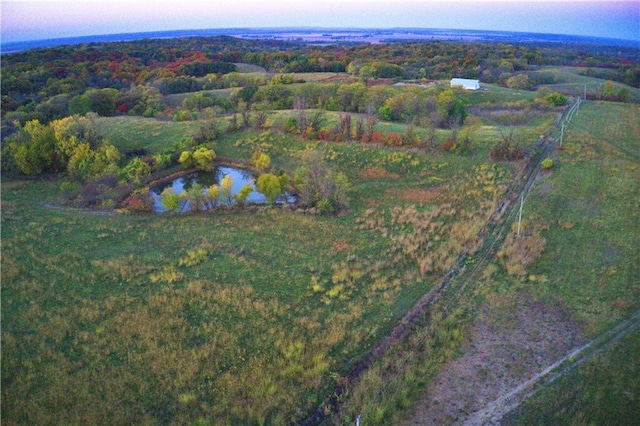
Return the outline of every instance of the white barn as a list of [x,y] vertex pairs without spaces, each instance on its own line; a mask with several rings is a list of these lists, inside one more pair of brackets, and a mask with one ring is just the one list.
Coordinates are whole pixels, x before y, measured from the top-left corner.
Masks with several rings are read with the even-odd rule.
[[452,87],[457,86],[461,86],[465,89],[470,90],[476,90],[480,89],[480,81],[478,80],[458,78],[453,78],[450,82],[450,86]]

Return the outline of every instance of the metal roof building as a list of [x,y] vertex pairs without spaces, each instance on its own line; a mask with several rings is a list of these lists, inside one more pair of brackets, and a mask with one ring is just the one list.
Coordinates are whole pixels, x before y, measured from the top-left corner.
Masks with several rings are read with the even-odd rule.
[[480,89],[480,81],[478,80],[458,78],[453,78],[450,82],[450,86],[452,87],[457,86],[461,86],[465,89],[470,90],[476,90]]

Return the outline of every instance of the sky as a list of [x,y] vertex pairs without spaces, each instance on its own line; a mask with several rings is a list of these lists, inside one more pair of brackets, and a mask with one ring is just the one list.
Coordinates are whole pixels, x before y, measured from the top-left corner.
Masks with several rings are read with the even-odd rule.
[[640,0],[628,1],[560,0],[466,0],[462,1],[422,0],[355,0],[351,1],[327,0],[100,0],[1,0],[1,34],[3,43],[18,41],[123,33],[188,29],[311,26],[329,28],[432,28],[513,31],[604,37],[640,41]]

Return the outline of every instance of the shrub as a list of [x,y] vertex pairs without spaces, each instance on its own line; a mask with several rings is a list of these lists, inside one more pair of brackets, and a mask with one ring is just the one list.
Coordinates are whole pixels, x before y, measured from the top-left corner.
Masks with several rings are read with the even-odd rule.
[[396,147],[404,145],[403,144],[403,137],[400,133],[396,132],[392,132],[388,134],[387,133],[386,141],[386,145]]
[[369,142],[374,144],[381,145],[384,140],[384,135],[382,132],[378,131],[374,131],[371,135]]
[[205,210],[209,204],[208,194],[203,189],[202,185],[198,184],[193,184],[187,191],[180,194],[183,199],[187,202],[189,206],[189,210],[195,212]]
[[549,94],[546,98],[550,104],[554,105],[555,106],[563,106],[567,104],[567,98],[561,94],[557,92],[556,92]]
[[205,261],[209,257],[209,252],[206,247],[201,246],[187,251],[186,256],[181,257],[178,262],[179,266],[184,266],[189,267],[194,266]]
[[183,198],[178,194],[174,191],[172,187],[168,187],[163,190],[160,196],[161,203],[163,208],[169,211],[180,211],[184,208]]
[[213,162],[216,157],[214,150],[205,147],[201,147],[193,152],[192,157],[196,167],[200,170],[207,171],[213,171]]
[[344,174],[336,172],[322,161],[319,153],[311,151],[306,151],[303,154],[303,165],[295,171],[294,181],[300,204],[304,207],[322,207],[322,213],[337,213],[347,208],[348,203],[347,193],[349,186],[348,180]]
[[453,138],[448,138],[442,147],[443,151],[448,152],[452,149],[455,143],[455,139]]
[[260,175],[258,179],[256,185],[258,191],[266,196],[268,204],[273,204],[278,196],[285,190],[282,186],[281,181],[277,176],[269,173]]
[[546,158],[541,162],[541,166],[543,170],[548,170],[552,168],[554,164],[554,161],[550,158]]
[[133,192],[130,196],[126,198],[123,204],[123,207],[126,211],[134,213],[150,212],[153,211],[154,203],[153,198],[146,187],[142,189],[139,189]]
[[155,167],[158,169],[164,169],[170,166],[172,162],[172,158],[171,154],[156,154],[153,158]]
[[517,147],[512,146],[510,142],[501,142],[492,148],[490,154],[492,160],[496,162],[510,161],[522,159],[524,156],[524,151]]
[[182,168],[188,169],[192,167],[193,165],[193,160],[192,153],[189,151],[183,151],[180,156],[178,162],[184,167]]
[[271,163],[271,159],[268,154],[260,151],[257,151],[252,154],[251,163],[261,172],[266,172],[269,168]]
[[150,281],[153,283],[164,282],[170,284],[181,281],[184,278],[184,274],[176,269],[174,266],[168,266],[159,271],[155,272],[150,275]]
[[517,223],[514,223],[512,231],[507,237],[502,247],[498,253],[498,259],[509,275],[514,276],[526,276],[526,268],[539,259],[546,246],[546,241],[539,233],[544,229],[546,229],[546,225],[535,222],[531,222],[523,221],[521,225],[521,232],[518,238],[516,231]]
[[236,200],[239,205],[243,205],[245,201],[251,193],[253,190],[253,186],[251,183],[247,183],[246,185],[242,187],[238,193],[236,195]]
[[502,134],[502,142],[499,143],[492,148],[490,154],[492,160],[496,162],[511,161],[522,159],[524,156],[524,151],[520,148],[517,145],[519,138],[511,132],[509,135]]
[[140,183],[142,177],[148,175],[151,171],[151,167],[147,163],[143,161],[139,158],[135,158],[131,160],[123,170],[124,175],[126,179],[132,182]]

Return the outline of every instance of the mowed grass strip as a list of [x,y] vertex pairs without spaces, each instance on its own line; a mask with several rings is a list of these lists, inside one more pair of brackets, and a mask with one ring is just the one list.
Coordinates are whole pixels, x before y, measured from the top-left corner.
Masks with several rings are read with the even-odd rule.
[[[640,265],[640,202],[637,196],[640,192],[640,165],[629,152],[638,152],[637,125],[640,115],[640,110],[636,105],[623,106],[618,104],[587,102],[571,122],[563,149],[555,155],[557,163],[548,174],[543,175],[538,187],[525,207],[525,217],[535,218],[547,224],[550,228],[542,234],[547,240],[547,249],[532,270],[532,274],[545,276],[548,280],[547,285],[533,284],[531,290],[546,297],[560,297],[583,323],[590,335],[604,330],[626,315],[630,309],[640,308]],[[607,134],[602,129],[618,129]]]

